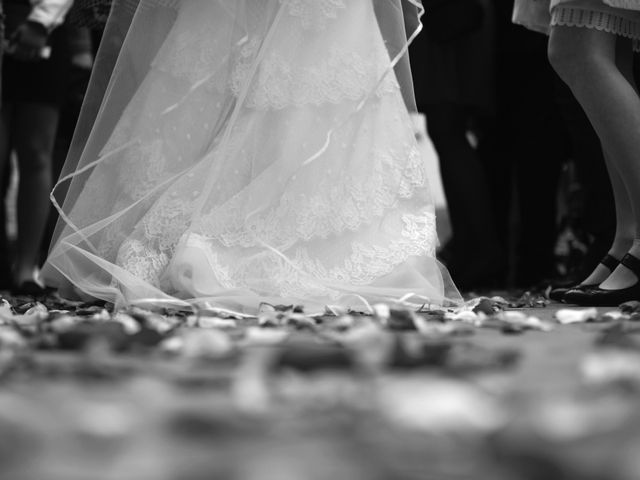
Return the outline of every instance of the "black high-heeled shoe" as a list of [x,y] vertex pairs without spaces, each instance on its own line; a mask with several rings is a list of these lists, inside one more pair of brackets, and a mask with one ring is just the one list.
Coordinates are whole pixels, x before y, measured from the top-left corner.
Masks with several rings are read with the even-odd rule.
[[627,288],[611,290],[597,287],[574,292],[565,294],[565,301],[583,306],[617,306],[623,303],[634,300],[640,300],[640,259],[630,254],[626,254],[619,263],[623,265],[634,273],[638,279],[635,284]]
[[[572,294],[568,292],[580,291],[579,292],[589,289],[597,288],[599,284],[580,284],[567,287],[560,287],[552,289],[547,296],[552,300],[560,302],[567,302],[567,293],[571,298]],[[600,262],[603,265],[612,272],[619,265],[620,261],[614,257],[608,254],[606,254]]]

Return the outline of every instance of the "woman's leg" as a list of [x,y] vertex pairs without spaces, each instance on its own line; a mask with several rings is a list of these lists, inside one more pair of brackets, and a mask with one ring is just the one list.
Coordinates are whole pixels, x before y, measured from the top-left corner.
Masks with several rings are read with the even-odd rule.
[[18,106],[15,116],[16,125],[15,142],[20,175],[18,198],[18,227],[17,260],[15,272],[15,279],[17,286],[34,279],[34,273],[38,267],[40,248],[49,212],[49,195],[51,188],[51,160],[58,120],[58,110],[56,106],[36,103],[22,103]]
[[[619,258],[628,252],[640,258],[640,244],[637,240],[640,236],[640,219],[634,215],[632,199],[633,195],[629,189],[634,186],[623,181],[622,173],[612,161],[612,166],[615,171],[615,176],[611,176],[614,187],[614,196],[616,203],[616,233],[612,247],[613,255]],[[617,44],[616,61],[619,70],[638,94],[638,88],[635,80],[634,69],[634,57],[629,40],[619,39]],[[608,289],[624,288],[633,284],[638,280],[635,274],[625,267],[621,265],[601,284],[601,288]]]
[[[621,259],[631,248],[635,234],[635,219],[634,214],[626,187],[619,172],[612,159],[610,153],[605,152],[604,155],[606,165],[612,187],[615,205],[616,223],[615,235],[611,246],[607,253],[617,259]],[[598,264],[593,271],[582,283],[586,285],[598,285],[605,281],[612,273],[609,269],[602,264]]]
[[[618,258],[630,247],[629,239],[640,238],[640,165],[637,158],[640,154],[640,99],[631,78],[627,78],[626,72],[631,69],[631,44],[611,34],[592,29],[571,27],[553,27],[549,45],[549,58],[555,69],[569,86],[588,116],[600,139],[607,158],[617,209],[617,233],[611,253]],[[606,288],[623,288],[631,285],[637,281],[636,277],[624,267],[619,267],[602,286]],[[594,281],[601,280],[604,271],[596,269]]]

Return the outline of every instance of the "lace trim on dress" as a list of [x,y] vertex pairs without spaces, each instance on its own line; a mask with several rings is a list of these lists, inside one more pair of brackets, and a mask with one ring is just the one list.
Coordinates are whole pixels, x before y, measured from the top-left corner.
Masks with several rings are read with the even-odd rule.
[[308,29],[323,30],[329,21],[338,17],[338,11],[342,9],[346,9],[345,0],[280,0],[280,2],[288,8],[289,15],[299,18],[304,29]]
[[[104,250],[111,249],[120,242],[115,263],[136,277],[142,279],[155,287],[162,288],[161,278],[175,253],[177,244],[188,229],[190,224],[193,202],[171,196],[164,196],[158,202],[141,221],[142,228],[134,238],[123,239],[121,235],[117,235],[102,246]],[[112,226],[117,228],[117,223]]]
[[336,300],[345,293],[331,288],[330,284],[363,285],[370,285],[377,279],[389,274],[410,257],[415,256],[435,255],[435,248],[437,241],[435,235],[435,214],[428,212],[418,215],[406,214],[402,216],[403,223],[402,238],[392,242],[387,246],[381,246],[370,243],[353,242],[351,246],[352,252],[339,267],[328,268],[319,261],[312,259],[305,248],[298,248],[290,265],[273,253],[273,261],[280,267],[273,272],[275,285],[287,296],[303,298],[310,296],[325,296]]
[[[402,199],[414,198],[416,191],[427,183],[424,161],[418,149],[413,147],[403,154],[379,151],[373,155],[371,174],[367,181],[357,181],[346,176],[340,185],[318,185],[318,196],[285,194],[276,208],[265,215],[257,215],[246,220],[240,199],[225,203],[198,221],[197,232],[188,236],[199,238],[207,244],[207,253],[218,282],[226,288],[259,288],[248,284],[248,277],[269,279],[286,295],[320,295],[333,297],[339,294],[326,287],[326,281],[364,285],[389,272],[409,256],[434,255],[436,246],[434,215],[428,212],[420,215],[403,214],[401,239],[394,240],[386,246],[352,242],[352,252],[341,267],[327,268],[311,257],[303,247],[295,248],[293,258],[287,261],[275,253],[268,250],[258,258],[237,265],[223,266],[210,247],[212,239],[227,247],[266,247],[285,248],[298,242],[327,237],[347,230],[354,231],[382,216]],[[136,276],[159,288],[163,273],[176,253],[176,246],[188,230],[192,220],[193,202],[173,192],[164,195],[141,221],[142,230],[133,238],[125,240],[118,250],[116,264]],[[256,274],[256,269],[264,270],[262,277]],[[399,166],[404,159],[404,168]]]
[[[413,256],[434,256],[437,243],[435,217],[432,212],[424,212],[420,214],[402,214],[403,227],[400,238],[393,241],[386,246],[360,242],[352,242],[350,247],[351,253],[345,257],[340,266],[327,268],[321,261],[313,259],[305,247],[297,247],[292,258],[287,258],[270,251],[246,261],[242,261],[234,265],[224,265],[206,238],[190,232],[185,244],[191,247],[202,249],[206,254],[212,271],[220,285],[228,289],[245,288],[272,293],[276,291],[284,297],[302,298],[319,296],[337,299],[346,293],[330,286],[342,284],[355,286],[372,284],[375,280],[393,272],[393,270]],[[255,279],[264,279],[264,285],[255,285]]]
[[597,11],[567,6],[558,6],[553,9],[551,16],[551,26],[563,26],[589,28],[632,39],[633,41],[633,47],[635,51],[640,51],[640,22],[613,13]]
[[[377,87],[376,95],[380,96],[400,90],[394,75],[387,74],[381,84],[377,85],[379,80],[384,73],[373,59],[365,59],[356,52],[344,50],[334,45],[330,50],[327,58],[313,65],[305,67],[297,67],[292,65],[281,56],[274,53],[267,56],[260,65],[254,78],[245,105],[250,108],[263,109],[281,109],[291,106],[320,105],[326,103],[337,104],[345,100],[359,101]],[[237,97],[243,91],[252,72],[254,59],[250,43],[242,54],[231,78],[231,90]]]
[[158,287],[160,286],[160,277],[169,264],[170,258],[168,254],[160,251],[152,246],[148,241],[144,242],[136,239],[126,239],[119,250],[116,264],[123,268],[135,277],[152,285]]
[[[404,153],[378,151],[373,154],[370,175],[366,181],[357,180],[345,175],[339,185],[324,179],[317,189],[318,195],[310,196],[288,192],[283,195],[278,206],[265,214],[255,215],[247,219],[243,212],[243,199],[238,197],[202,216],[195,227],[200,234],[217,240],[227,247],[237,246],[250,247],[266,244],[276,247],[289,244],[299,239],[307,241],[315,237],[322,238],[348,230],[354,231],[363,225],[382,215],[396,204],[399,199],[412,197],[416,189],[425,186],[427,181],[424,160],[418,148],[414,146]],[[405,162],[403,169],[397,166]]]
[[391,242],[388,246],[380,246],[372,243],[352,242],[352,253],[345,261],[343,266],[328,269],[317,260],[312,259],[304,248],[298,249],[293,263],[312,276],[333,282],[361,285],[371,284],[374,280],[392,272],[394,268],[406,261],[409,256],[434,256],[437,243],[435,218],[435,214],[427,211],[419,215],[409,214],[402,214],[403,229],[401,233],[402,238]]
[[[232,265],[224,265],[206,238],[189,232],[184,245],[197,248],[205,252],[209,263],[205,268],[216,277],[216,284],[228,289],[239,288],[261,289],[253,279],[262,278],[266,283],[261,287],[266,291],[276,291],[287,297],[323,296],[336,299],[345,293],[331,288],[327,284],[367,285],[388,274],[412,256],[434,256],[437,243],[435,224],[435,215],[431,212],[424,212],[418,215],[402,214],[403,227],[400,238],[386,246],[357,242],[351,243],[351,254],[344,259],[341,266],[328,268],[318,260],[314,260],[305,247],[296,248],[293,258],[286,259],[274,252],[268,251],[263,255]],[[161,287],[161,279],[170,262],[170,255],[151,245],[150,240],[127,239],[118,252],[117,264],[138,278],[156,287]]]
[[175,246],[190,224],[193,207],[193,202],[188,201],[176,196],[164,197],[160,200],[141,221],[144,229],[145,237],[156,241],[159,249],[168,252],[173,253]]

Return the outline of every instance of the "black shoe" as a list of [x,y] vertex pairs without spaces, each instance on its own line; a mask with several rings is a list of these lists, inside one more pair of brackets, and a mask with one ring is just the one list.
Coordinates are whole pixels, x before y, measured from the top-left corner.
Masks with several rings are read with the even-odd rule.
[[573,290],[565,294],[565,302],[572,303],[583,306],[617,306],[623,303],[634,300],[640,300],[640,259],[630,254],[626,254],[620,262],[623,265],[633,272],[639,279],[635,284],[630,287],[621,289],[611,290],[602,289],[598,287],[582,290],[583,291]]
[[569,287],[560,287],[552,289],[548,294],[548,298],[554,301],[559,302],[566,302],[566,296],[569,292],[580,291],[587,289],[596,288],[599,284],[580,284]]
[[[575,297],[574,292],[578,292],[578,296],[582,292],[586,290],[597,288],[599,284],[579,284],[569,287],[563,287],[553,288],[549,293],[548,297],[552,300],[560,302],[574,303],[576,302],[570,301]],[[602,259],[600,263],[610,270],[612,272],[619,265],[620,261],[607,253]],[[568,294],[570,298],[566,298]]]

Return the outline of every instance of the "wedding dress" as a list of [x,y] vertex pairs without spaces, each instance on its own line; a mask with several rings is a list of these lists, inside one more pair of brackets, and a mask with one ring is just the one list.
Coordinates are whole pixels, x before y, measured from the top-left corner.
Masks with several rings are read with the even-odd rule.
[[122,304],[180,302],[253,314],[261,302],[303,305],[312,312],[327,305],[358,308],[377,302],[447,305],[461,300],[445,269],[434,259],[437,242],[434,213],[424,161],[418,150],[408,109],[413,97],[406,48],[418,29],[422,6],[415,0],[142,0],[137,4],[124,0],[113,7],[88,96],[65,169],[52,197],[62,214],[42,277],[65,295],[78,292]]

